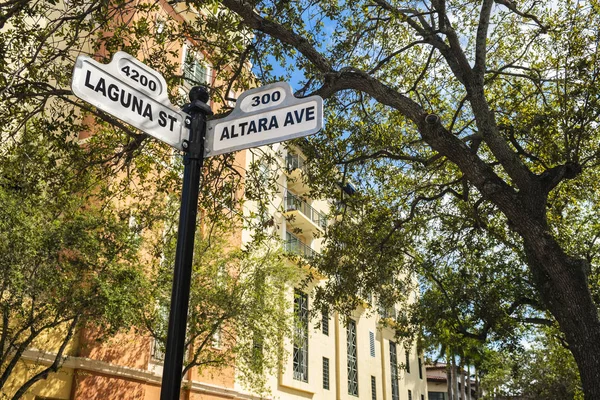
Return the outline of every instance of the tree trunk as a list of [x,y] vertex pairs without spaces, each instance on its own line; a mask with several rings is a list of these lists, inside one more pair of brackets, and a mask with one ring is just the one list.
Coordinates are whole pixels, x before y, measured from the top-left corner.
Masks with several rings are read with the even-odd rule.
[[458,373],[455,356],[453,354],[452,361],[453,380],[452,385],[453,383],[453,389],[454,399],[457,400],[459,399],[460,393],[458,389],[458,378],[457,373]]
[[460,359],[459,370],[460,375],[461,387],[459,393],[459,399],[464,400],[466,399],[466,392],[464,368],[464,365],[462,355]]
[[[522,238],[528,265],[534,277],[535,285],[546,307],[556,319],[566,338],[578,366],[586,400],[600,399],[600,346],[600,322],[597,308],[592,298],[587,280],[590,268],[588,262],[567,255],[553,235],[547,221],[547,195],[560,182],[558,169],[545,175],[535,175],[511,164],[515,155],[503,144],[497,151],[508,158],[502,160],[503,168],[511,167],[512,178],[519,181],[516,187],[511,186],[478,157],[465,151],[467,147],[449,134],[439,121],[432,119],[430,123],[425,116],[415,120],[424,139],[431,147],[447,157],[461,169],[467,179],[475,185],[484,198],[495,204],[507,218],[510,227]],[[499,136],[488,107],[482,88],[472,91],[470,101],[476,115],[485,120],[482,128],[489,131],[487,135],[497,143]]]
[[467,400],[472,400],[471,391],[471,385],[470,372],[471,370],[469,362],[467,362],[467,385],[466,390],[467,394],[466,397]]
[[[532,189],[529,193],[519,194],[517,201],[510,205],[500,202],[499,207],[508,218],[516,232],[522,237],[528,265],[532,273],[535,285],[545,306],[556,319],[574,357],[578,367],[586,400],[600,399],[600,342],[600,321],[597,307],[594,302],[589,288],[588,277],[590,266],[586,260],[568,256],[552,234],[546,220],[545,201],[539,201],[544,198],[543,191]],[[543,210],[536,209],[541,204],[545,205]]]
[[450,357],[450,353],[451,352],[447,351],[446,360],[446,365],[447,385],[447,392],[448,400],[453,400],[452,385],[452,373]]
[[583,260],[567,256],[555,241],[542,237],[525,240],[526,252],[537,287],[546,306],[558,322],[561,330],[565,335],[578,367],[586,400],[600,399],[600,340],[600,322],[598,318],[598,310],[592,299],[587,280],[587,263]]

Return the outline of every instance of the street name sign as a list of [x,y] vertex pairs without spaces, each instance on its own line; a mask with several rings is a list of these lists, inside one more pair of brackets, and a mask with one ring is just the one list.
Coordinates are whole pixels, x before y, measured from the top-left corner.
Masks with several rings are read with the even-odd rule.
[[89,57],[83,55],[78,57],[74,68],[71,86],[74,94],[81,99],[141,130],[151,136],[183,152],[182,142],[188,139],[189,131],[185,126],[185,120],[189,115],[177,109],[170,103],[166,81],[162,75],[139,61],[129,54],[119,51],[113,57],[109,64],[101,64]]
[[312,96],[304,98],[295,98],[290,85],[284,81],[245,91],[239,98],[233,111],[226,117],[207,122],[207,131],[205,153],[207,157],[288,140],[313,134],[319,131],[323,125],[323,99],[319,96]]

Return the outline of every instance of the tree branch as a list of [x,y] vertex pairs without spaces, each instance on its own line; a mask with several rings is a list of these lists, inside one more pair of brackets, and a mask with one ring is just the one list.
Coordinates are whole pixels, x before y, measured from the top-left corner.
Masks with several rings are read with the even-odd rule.
[[475,51],[475,63],[473,69],[477,80],[483,83],[486,62],[487,44],[487,40],[490,18],[493,0],[484,0],[482,4],[476,38]]
[[252,4],[245,0],[222,0],[222,4],[239,15],[249,27],[278,38],[282,42],[291,46],[297,49],[314,64],[320,71],[324,72],[333,71],[331,64],[322,54],[318,52],[308,39],[274,22],[261,17],[255,10]]
[[522,17],[530,19],[534,21],[541,29],[543,33],[547,33],[548,29],[535,15],[520,11],[512,1],[508,0],[494,0],[495,3],[503,5],[516,14]]
[[68,329],[67,334],[63,340],[52,364],[43,370],[33,376],[28,380],[17,390],[12,399],[12,400],[16,400],[20,399],[31,386],[42,379],[46,379],[51,372],[57,372],[64,361],[63,354],[72,337],[78,322],[80,316],[76,316],[72,321]]

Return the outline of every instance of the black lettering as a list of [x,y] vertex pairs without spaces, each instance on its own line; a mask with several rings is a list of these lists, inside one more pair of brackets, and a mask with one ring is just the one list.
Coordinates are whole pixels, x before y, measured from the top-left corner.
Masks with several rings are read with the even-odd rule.
[[258,122],[258,132],[265,131],[267,130],[267,118],[260,118]]
[[311,121],[315,119],[314,110],[315,112],[315,107],[313,106],[306,108],[306,121]]
[[229,139],[229,133],[227,128],[226,125],[223,129],[222,136],[221,134],[220,140],[222,141],[224,139]]
[[85,86],[93,90],[94,90],[95,87],[94,86],[90,84],[91,73],[92,72],[88,70],[86,73]]
[[116,85],[112,84],[111,83],[108,87],[108,98],[113,101],[115,101],[115,102],[119,100],[119,89]]
[[151,121],[153,121],[151,105],[149,104],[147,104],[145,108],[142,116],[145,117],[146,117]]
[[257,131],[256,124],[254,120],[253,120],[251,121],[250,121],[247,134],[256,133]]
[[[278,123],[276,116],[272,116],[271,119],[270,124],[269,122],[268,130],[275,128],[279,128]],[[279,92],[274,92],[277,93]]]
[[93,89],[97,92],[101,92],[106,98],[106,89],[105,82],[104,78],[100,78],[100,79],[96,85],[95,89]]
[[245,132],[245,129],[248,124],[248,122],[243,122],[239,124],[240,130],[241,128],[240,136],[244,136]]
[[170,124],[170,131],[172,132],[174,129],[174,124],[177,120],[177,118],[170,115],[168,115],[168,117],[171,123]]
[[284,127],[288,125],[289,124],[293,125],[294,123],[292,112],[288,112],[286,115],[285,121],[284,123]]
[[[121,91],[120,102],[123,107],[128,108],[130,108],[129,107],[131,103],[131,97],[132,97],[131,93],[126,93],[125,91]],[[125,95],[127,95],[127,99],[125,101]]]
[[298,110],[295,110],[294,113],[296,118],[296,122],[300,123],[301,122],[304,115],[304,109],[301,109],[300,112],[300,114],[298,114]]
[[231,127],[231,131],[230,136],[231,138],[235,138],[239,136],[239,135],[235,133],[235,125],[232,125]]
[[158,122],[159,126],[164,127],[166,127],[167,121],[166,119],[167,115],[164,111],[160,111],[159,113],[159,117]]
[[136,110],[139,115],[142,115],[143,100],[142,99],[138,99],[134,94],[133,98],[132,111],[136,112]]

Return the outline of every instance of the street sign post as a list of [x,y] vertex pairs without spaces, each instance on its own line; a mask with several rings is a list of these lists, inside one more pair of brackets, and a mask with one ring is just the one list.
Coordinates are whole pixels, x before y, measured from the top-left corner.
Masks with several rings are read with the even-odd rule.
[[205,152],[207,157],[288,140],[313,134],[319,131],[323,124],[323,102],[320,96],[312,96],[305,98],[294,98],[290,85],[284,81],[245,91],[237,100],[235,109],[226,117],[208,122],[207,129],[207,139]]
[[282,82],[247,91],[240,96],[232,113],[224,118],[207,122],[206,117],[213,114],[207,103],[209,96],[204,87],[193,87],[189,95],[191,103],[184,106],[184,111],[176,110],[169,100],[166,82],[163,76],[125,52],[117,52],[109,64],[101,64],[86,56],[78,56],[74,69],[71,86],[74,94],[83,100],[185,153],[180,214],[166,349],[160,400],[171,400],[179,398],[181,383],[194,244],[200,182],[204,157],[227,153],[309,135],[315,133],[323,127],[323,100],[317,96],[300,99],[294,97],[289,84]]
[[109,64],[100,64],[88,56],[78,56],[73,73],[71,86],[74,94],[83,100],[112,115],[177,149],[183,151],[182,142],[188,139],[189,132],[185,125],[187,114],[173,107],[169,100],[166,82],[162,75],[139,61],[127,53],[119,51],[113,57]]

